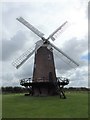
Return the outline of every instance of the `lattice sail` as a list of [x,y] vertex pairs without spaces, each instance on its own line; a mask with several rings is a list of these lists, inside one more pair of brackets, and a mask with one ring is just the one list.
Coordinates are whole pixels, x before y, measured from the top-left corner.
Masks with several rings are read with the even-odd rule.
[[26,21],[26,20],[21,17],[16,19],[23,24],[32,31],[41,38],[43,38],[44,34],[37,29],[32,25]]
[[63,29],[62,29],[68,22],[67,21],[65,22],[59,27],[50,35],[49,36],[47,39],[51,39],[50,38],[54,41],[57,37],[58,35]]
[[31,50],[32,49],[29,49],[18,58],[13,62],[12,61],[13,67],[14,65],[17,69],[30,57],[35,51],[35,49]]
[[58,50],[59,56],[61,56],[61,59],[66,62],[66,63],[71,65],[72,67],[72,65],[75,66],[79,66],[79,64],[74,60],[61,50],[51,43],[50,44],[57,52]]
[[[34,46],[32,50],[31,48],[29,49],[18,58],[12,63],[13,65],[14,66],[18,69],[20,66],[26,62],[28,58],[32,56],[34,52],[35,52],[42,46],[43,42],[40,42],[37,47],[35,44],[35,48]],[[37,44],[37,43],[36,42],[36,44]]]

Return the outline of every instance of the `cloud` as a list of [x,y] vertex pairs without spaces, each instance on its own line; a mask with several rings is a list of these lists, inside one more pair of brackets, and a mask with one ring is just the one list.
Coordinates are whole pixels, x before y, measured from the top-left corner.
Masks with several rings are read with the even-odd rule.
[[[86,65],[87,65],[87,61],[85,61],[82,59],[81,58],[85,52],[86,51],[87,53],[88,49],[88,43],[87,39],[79,40],[78,40],[75,38],[72,39],[67,41],[63,44],[62,52],[63,51],[65,53],[79,64],[79,67]],[[56,63],[55,61],[57,69],[60,70],[60,69],[64,72],[67,70],[73,69],[72,68],[72,63],[70,67],[69,65],[70,65],[68,61],[66,60],[65,59],[62,54],[61,55],[58,51],[56,56],[55,54]],[[64,69],[65,71],[63,71]],[[56,54],[56,51],[55,52]],[[65,61],[62,61],[63,60]]]
[[7,73],[9,74],[4,74],[2,78],[2,86],[20,86],[19,79],[14,79],[14,78],[11,74]]
[[27,62],[21,66],[22,67],[15,72],[15,77],[18,79],[28,78],[32,77],[33,73],[34,61],[34,55],[30,58],[29,58]]
[[17,69],[14,68],[14,65],[13,67],[10,60],[10,62],[8,61],[3,62],[2,73],[2,77],[0,74],[0,78],[2,81],[2,85],[5,86],[20,86],[20,80],[24,78],[28,78],[32,76],[33,70],[34,60],[33,56],[34,58],[34,54],[29,60],[28,58],[28,61],[24,64],[23,65],[21,68]]
[[73,72],[75,73],[71,75],[70,81],[70,85],[68,86],[73,86],[71,85],[75,86],[79,86],[78,87],[82,86],[83,87],[87,87],[88,85],[88,67],[84,66],[82,67],[77,69],[76,72]]
[[14,55],[16,51],[17,52],[21,50],[24,46],[25,45],[26,37],[24,33],[22,31],[18,31],[15,36],[14,36],[9,40],[5,40],[5,38],[2,42],[2,59],[3,61],[8,60],[13,56],[13,53]]
[[79,38],[79,40],[75,38],[74,38],[70,40],[68,40],[68,41],[64,43],[63,48],[64,51],[70,56],[74,59],[76,60],[81,58],[79,57],[82,56],[84,52],[88,50],[88,43],[87,39],[82,39],[80,40]]

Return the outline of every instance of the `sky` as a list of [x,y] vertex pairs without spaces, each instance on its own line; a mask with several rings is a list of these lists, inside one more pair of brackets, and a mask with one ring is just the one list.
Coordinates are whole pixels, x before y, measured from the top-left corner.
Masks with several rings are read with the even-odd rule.
[[0,47],[1,48],[2,56],[0,60],[0,66],[1,64],[2,68],[0,71],[0,81],[0,86],[20,86],[20,79],[27,78],[32,76],[33,72],[34,55],[27,60],[27,61],[21,68],[17,69],[12,65],[12,62],[28,49],[33,47],[38,40],[40,40],[40,38],[16,20],[16,18],[21,16],[39,30],[43,33],[45,34],[45,38],[46,38],[58,27],[66,21],[68,21],[68,25],[65,28],[60,34],[55,41],[49,41],[59,48],[78,63],[79,63],[79,67],[75,68],[75,69],[71,67],[63,61],[62,61],[60,56],[59,53],[54,52],[54,58],[56,71],[56,75],[61,77],[65,77],[70,79],[70,83],[67,87],[88,87],[88,1],[90,0],[52,0],[28,0],[17,0],[19,1],[13,0],[13,3],[12,1],[8,0],[7,1],[3,0],[0,4],[0,5],[2,9],[0,9],[0,19],[1,19],[0,23],[0,28],[2,32],[2,36],[0,36],[0,42],[2,43]]

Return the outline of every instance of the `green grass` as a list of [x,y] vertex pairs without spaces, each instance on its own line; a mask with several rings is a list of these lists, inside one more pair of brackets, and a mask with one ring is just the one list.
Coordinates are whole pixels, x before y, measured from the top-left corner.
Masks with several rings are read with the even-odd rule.
[[59,96],[41,97],[37,97],[25,96],[22,94],[10,94],[4,95],[2,96],[3,100],[2,101],[3,105],[2,114],[3,118],[87,118],[88,116],[88,96],[87,92],[72,92],[70,93],[66,93],[67,99],[60,99]]
[[0,120],[2,117],[2,95],[0,93]]

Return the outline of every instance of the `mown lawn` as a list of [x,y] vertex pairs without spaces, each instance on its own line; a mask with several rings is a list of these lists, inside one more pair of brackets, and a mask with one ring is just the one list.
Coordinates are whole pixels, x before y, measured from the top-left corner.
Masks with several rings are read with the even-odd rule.
[[71,93],[66,93],[67,99],[60,99],[59,96],[41,97],[37,97],[25,96],[22,94],[11,94],[3,95],[2,98],[3,109],[2,110],[2,117],[5,118],[87,118],[88,116],[88,96],[87,92],[69,92]]
[[2,95],[0,93],[0,120],[2,117]]

